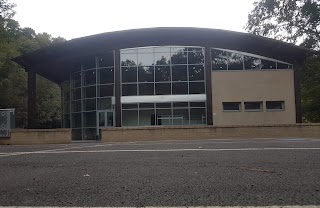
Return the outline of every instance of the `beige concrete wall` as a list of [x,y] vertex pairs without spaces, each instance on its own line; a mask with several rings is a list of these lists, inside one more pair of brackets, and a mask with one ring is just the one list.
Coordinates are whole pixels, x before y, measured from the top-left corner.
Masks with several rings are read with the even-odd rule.
[[0,145],[21,145],[42,144],[66,144],[71,143],[71,129],[16,129],[12,131],[11,138],[0,138]]
[[159,126],[155,127],[123,128],[125,127],[105,129],[102,130],[102,142],[122,142],[145,141],[177,140],[190,140],[213,139],[243,138],[315,138],[320,139],[320,124],[290,124],[286,125],[275,125],[253,126],[222,126],[218,127],[212,126],[169,126],[163,127]]
[[[259,71],[212,71],[212,90],[213,112],[214,114],[213,119],[214,125],[253,125],[276,124],[295,124],[295,106],[294,83],[294,74],[293,70],[263,70]],[[244,102],[248,101],[263,101],[263,112],[244,112]],[[266,111],[265,101],[285,101],[285,111]],[[242,108],[241,112],[223,112],[222,102],[242,102]]]

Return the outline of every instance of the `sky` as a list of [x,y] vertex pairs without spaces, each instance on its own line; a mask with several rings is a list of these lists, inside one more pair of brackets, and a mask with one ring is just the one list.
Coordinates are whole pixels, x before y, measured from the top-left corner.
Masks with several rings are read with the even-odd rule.
[[244,27],[247,21],[248,14],[253,8],[253,4],[254,0],[89,0],[9,0],[17,5],[15,9],[17,13],[14,18],[19,22],[22,27],[32,27],[37,33],[46,32],[55,37],[61,36],[69,40],[75,38],[107,32],[122,30],[141,28],[158,27],[193,27],[223,29],[241,32],[245,32]]

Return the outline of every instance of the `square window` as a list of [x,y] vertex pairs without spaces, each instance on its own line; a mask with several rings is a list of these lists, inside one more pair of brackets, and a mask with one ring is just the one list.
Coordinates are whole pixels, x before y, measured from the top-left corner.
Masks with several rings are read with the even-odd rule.
[[228,61],[229,53],[221,50],[213,49],[211,50],[212,64],[212,70],[227,70]]
[[121,66],[136,66],[138,62],[137,58],[137,54],[127,54],[121,53]]
[[172,81],[187,81],[188,76],[187,75],[187,65],[175,65],[173,66],[172,67]]
[[266,101],[266,109],[269,111],[283,111],[285,107],[284,102],[285,101]]
[[144,84],[139,84],[139,95],[154,95],[154,84],[152,83],[145,83],[147,84],[142,83]]
[[137,82],[137,67],[122,67],[121,69],[122,71],[122,75],[121,73],[122,79],[122,83],[135,82]]
[[154,64],[157,65],[169,65],[171,62],[170,57],[170,53],[168,52],[166,53],[155,53],[154,56],[154,61],[155,59]]
[[243,57],[244,56],[236,53],[229,53],[228,68],[228,70],[243,70],[244,68]]
[[99,79],[100,83],[99,81],[100,84],[105,84],[114,83],[114,68],[103,68],[98,70],[98,74],[100,81]]
[[140,54],[139,52],[138,57],[138,65],[141,66],[150,66],[154,64],[154,57],[153,53],[142,53]]
[[133,96],[137,95],[137,84],[122,84],[122,96]]
[[189,82],[189,94],[204,94],[205,92],[205,83],[203,82]]
[[223,111],[240,111],[241,107],[241,102],[225,102],[221,103],[223,104]]
[[156,66],[155,69],[156,77],[155,75],[156,79],[156,82],[169,81],[171,80],[170,69],[170,67],[168,66]]
[[139,76],[138,78],[139,82],[154,82],[154,67],[152,66],[142,66],[144,67],[139,67],[138,70],[138,76]]
[[188,94],[188,82],[178,82],[176,83],[172,83],[172,94]]
[[204,53],[202,51],[199,51],[195,52],[189,52],[188,55],[188,64],[203,64],[204,62]]
[[190,65],[188,66],[189,72],[189,80],[191,81],[204,80],[204,66],[202,65]]
[[83,97],[88,98],[92,98],[96,97],[96,86],[91,86],[93,87],[88,87],[84,88],[84,90],[85,96]]
[[170,95],[171,93],[171,84],[169,83],[156,83],[156,95]]
[[99,96],[101,97],[105,97],[114,96],[114,85],[112,84],[108,84],[110,85],[100,85],[99,88]]
[[244,65],[246,70],[250,70],[261,69],[261,60],[258,58],[248,56],[244,56]]
[[245,111],[262,111],[262,102],[258,101],[260,102],[244,102],[244,107]]

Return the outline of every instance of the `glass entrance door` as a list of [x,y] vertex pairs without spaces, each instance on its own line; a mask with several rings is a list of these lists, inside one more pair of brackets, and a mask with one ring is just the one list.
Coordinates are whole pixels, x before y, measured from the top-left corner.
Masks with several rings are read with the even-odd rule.
[[111,127],[115,126],[114,125],[114,111],[106,110],[104,111],[98,111],[98,117],[97,115],[98,123],[98,135],[101,140],[101,129]]

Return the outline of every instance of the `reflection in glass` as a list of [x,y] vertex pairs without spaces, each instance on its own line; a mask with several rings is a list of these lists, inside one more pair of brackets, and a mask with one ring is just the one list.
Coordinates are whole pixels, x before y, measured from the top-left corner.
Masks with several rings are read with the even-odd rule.
[[139,109],[144,109],[142,108],[147,109],[154,108],[154,103],[140,103],[139,105]]
[[84,94],[85,92],[84,98],[92,98],[96,97],[96,86],[92,86],[90,87],[85,87],[84,90]]
[[291,69],[294,67],[290,64],[280,63],[278,61],[277,65],[277,69]]
[[102,84],[114,83],[114,68],[103,68],[98,70],[98,74],[100,81],[99,83]]
[[173,125],[189,125],[189,111],[186,107],[186,109],[173,109],[173,118],[172,116],[173,120]]
[[205,83],[203,82],[190,82],[189,85],[189,94],[204,94],[205,92]]
[[107,98],[98,98],[98,110],[113,109],[112,101],[111,97]]
[[154,95],[154,85],[153,83],[149,84],[151,83],[142,83],[144,84],[139,84],[139,95]]
[[138,126],[138,110],[123,110],[122,113],[122,126]]
[[95,111],[93,112],[85,112],[84,115],[84,127],[96,127],[96,113]]
[[73,101],[71,105],[71,111],[74,112],[80,112],[81,110],[81,100],[77,101]]
[[123,84],[122,87],[122,96],[130,96],[137,95],[137,84]]
[[83,137],[84,135],[84,140],[95,140],[96,138],[96,134],[97,136],[96,132],[96,128],[86,128],[84,129],[84,133]]
[[191,108],[190,111],[190,124],[196,125],[197,124],[206,124],[206,113],[205,108]]
[[188,82],[178,82],[176,83],[172,83],[172,94],[188,94]]
[[114,86],[113,84],[110,84],[106,85],[99,85],[98,91],[99,97],[103,97],[114,96]]
[[243,60],[243,55],[242,55],[235,53],[229,53],[229,59],[228,66],[228,70],[242,70],[244,69]]
[[122,104],[122,109],[138,109],[138,104],[136,103],[132,103],[128,104]]
[[154,58],[155,62],[154,60],[155,65],[169,65],[170,63],[170,54],[169,52],[167,53],[156,53],[154,54]]
[[138,54],[138,60],[139,66],[149,66],[154,64],[154,60],[153,53],[144,53],[142,54]]
[[263,59],[261,59],[261,68],[264,69],[276,69],[276,62],[271,61]]
[[138,62],[137,59],[137,54],[125,54],[121,53],[121,66],[136,66]]
[[156,95],[170,95],[171,93],[171,83],[156,83]]
[[82,118],[81,113],[73,113],[72,116],[72,128],[78,128],[80,127],[81,129],[82,125]]
[[204,62],[204,54],[201,50],[199,53],[199,51],[197,52],[189,52],[188,55],[188,64],[203,64]]
[[154,80],[154,67],[152,66],[142,66],[144,67],[139,67],[138,70],[138,76],[139,76],[138,78],[139,82],[153,82]]
[[156,124],[159,125],[172,125],[172,110],[170,109],[156,109]]
[[162,46],[158,47],[154,47],[154,51],[155,53],[164,52],[170,53],[170,47]]
[[96,99],[88,99],[84,100],[84,111],[91,111],[96,109]]
[[90,70],[82,72],[84,73],[84,85],[86,86],[90,85],[94,85],[96,82],[96,70],[94,69],[95,70]]
[[246,56],[244,56],[244,63],[245,69],[249,70],[260,69],[261,69],[261,60],[258,58]]
[[190,66],[190,65],[188,66],[189,72],[189,80],[192,81],[200,80],[204,80],[204,66],[202,65],[194,65]]
[[187,73],[187,65],[175,65],[173,66],[172,67],[172,81],[187,81],[188,76]]
[[139,113],[139,126],[150,126],[155,125],[155,111],[154,109],[151,109],[147,110],[140,110]]
[[137,82],[137,67],[123,67],[121,68],[122,72],[122,83],[131,82]]
[[186,49],[174,51],[174,49],[171,49],[171,63],[174,64],[187,64],[187,54]]
[[72,100],[76,100],[81,99],[81,88],[76,88],[78,89],[73,89],[72,92]]
[[155,74],[156,72],[155,78],[156,76],[156,82],[169,81],[170,81],[170,67],[168,66],[156,66],[155,69]]
[[72,77],[72,87],[74,88],[81,87],[81,72],[77,72],[73,74]]
[[212,62],[212,69],[215,70],[227,70],[228,58],[229,53],[221,50],[213,49],[211,50]]
[[156,103],[156,108],[171,108],[171,102],[167,102],[169,103]]

